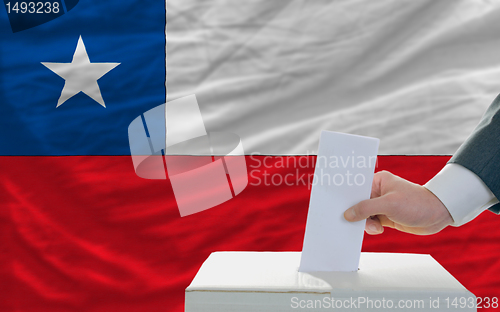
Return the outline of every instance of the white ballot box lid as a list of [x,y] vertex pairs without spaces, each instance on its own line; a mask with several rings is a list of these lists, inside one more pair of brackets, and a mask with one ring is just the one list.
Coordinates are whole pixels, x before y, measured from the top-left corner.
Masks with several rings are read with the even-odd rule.
[[334,308],[338,311],[361,311],[384,310],[395,308],[399,310],[444,311],[475,311],[475,296],[463,286],[435,260],[430,255],[390,253],[362,253],[358,272],[298,272],[301,252],[215,252],[210,255],[186,290],[185,312],[210,311],[295,311],[299,310],[318,311]]

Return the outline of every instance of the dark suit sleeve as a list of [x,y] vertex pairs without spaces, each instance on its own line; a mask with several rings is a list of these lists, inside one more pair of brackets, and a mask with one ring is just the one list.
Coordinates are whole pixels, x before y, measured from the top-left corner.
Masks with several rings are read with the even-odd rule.
[[[462,145],[448,163],[455,163],[461,165],[475,173],[488,187],[497,198],[500,199],[500,94],[490,106],[484,115],[476,128],[470,136]],[[489,208],[489,210],[498,214],[500,213],[500,203]]]

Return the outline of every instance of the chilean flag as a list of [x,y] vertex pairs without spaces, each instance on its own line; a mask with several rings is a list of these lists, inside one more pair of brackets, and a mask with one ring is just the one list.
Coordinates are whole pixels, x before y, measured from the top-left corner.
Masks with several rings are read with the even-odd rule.
[[[100,1],[54,1],[63,10],[55,14],[53,5],[35,21],[21,1],[4,1],[5,10],[0,9],[0,240],[0,311],[49,312],[84,311],[184,311],[184,291],[209,253],[216,251],[301,251],[320,130],[328,130],[377,137],[381,140],[376,171],[388,170],[415,183],[424,184],[438,172],[473,129],[500,89],[500,4],[494,2],[385,0],[375,1],[236,0]],[[388,229],[380,236],[365,235],[363,251],[423,253],[431,255],[480,299],[498,297],[500,287],[499,218],[487,211],[468,224],[429,236],[415,236]],[[208,166],[219,161],[222,182],[227,183],[226,197],[208,208],[183,214],[178,201],[177,182],[169,166],[169,138],[174,126],[206,136],[213,144],[216,132],[235,134],[235,146],[222,156],[212,148]],[[136,135],[150,146],[150,156],[160,159],[164,174],[153,179],[139,172],[131,139]],[[187,105],[169,114],[172,104],[195,94],[196,113],[203,125],[181,118]],[[233,166],[224,156],[237,153],[244,159],[245,177],[234,173]],[[198,153],[179,153],[171,157],[192,161]],[[167,127],[151,127],[156,117]],[[201,189],[189,195],[196,199],[202,193]],[[164,139],[157,149],[157,135]],[[482,302],[483,310],[494,309]]]

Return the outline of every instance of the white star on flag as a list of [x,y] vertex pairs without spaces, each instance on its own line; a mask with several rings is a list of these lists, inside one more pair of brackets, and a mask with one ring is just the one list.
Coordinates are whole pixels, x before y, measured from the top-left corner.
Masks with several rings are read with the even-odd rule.
[[86,94],[104,107],[106,107],[103,99],[100,90],[97,80],[121,63],[91,63],[81,36],[80,37],[71,63],[60,63],[42,62],[42,64],[61,77],[66,81],[56,107],[58,107],[72,97],[80,92],[82,92]]

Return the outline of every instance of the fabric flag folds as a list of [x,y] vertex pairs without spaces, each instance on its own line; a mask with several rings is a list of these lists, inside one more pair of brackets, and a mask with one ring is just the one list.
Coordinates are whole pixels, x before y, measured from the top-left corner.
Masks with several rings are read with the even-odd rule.
[[[143,5],[134,1],[118,1],[106,2],[84,1],[62,16],[36,27],[13,33],[5,11],[1,11],[1,45],[0,56],[1,72],[0,97],[2,113],[0,117],[1,131],[1,155],[131,155],[126,130],[130,121],[142,112],[165,102],[165,4],[156,2]],[[78,62],[79,51],[83,63],[87,56],[90,63],[87,68]],[[111,69],[98,70],[109,63],[120,64]],[[89,75],[97,68],[96,76]],[[85,81],[86,74],[92,81]],[[53,69],[58,64],[59,71]]]
[[304,1],[215,1],[207,2],[171,0],[168,6],[168,55],[167,100],[195,93],[207,127],[211,132],[223,129],[240,135],[247,153],[274,154],[315,154],[321,129],[381,138],[380,154],[452,154],[469,135],[492,100],[497,96],[500,79],[500,60],[498,56],[499,4],[492,2],[456,1]]
[[[232,0],[196,1],[192,0],[144,1],[122,0],[57,0],[41,3],[45,13],[30,13],[30,2],[4,0],[0,18],[0,311],[23,312],[184,311],[184,291],[205,259],[214,251],[301,251],[319,135],[322,129],[380,138],[380,154],[375,171],[387,170],[422,185],[441,169],[472,130],[500,89],[500,4],[493,1],[444,0],[440,1],[382,0],[378,1]],[[500,219],[487,211],[461,228],[448,228],[436,235],[420,237],[389,230],[379,236],[364,236],[363,251],[424,253],[431,255],[478,297],[491,299],[488,307],[483,299],[481,309],[496,311],[490,302],[498,295]],[[174,143],[180,149],[169,150],[169,125],[189,132],[195,124],[169,114],[169,102],[195,94],[204,130],[189,139],[207,136],[212,146],[206,163],[216,164],[226,196],[210,209],[193,208],[192,213],[181,218],[174,176],[181,171],[172,168],[168,158],[194,161],[200,154],[185,151],[184,139]],[[135,172],[139,165],[131,156],[152,156],[162,172],[158,180]],[[219,138],[211,133],[233,133],[237,143],[228,150],[212,147]],[[203,201],[203,190],[192,192],[190,175],[182,194],[185,201]],[[138,153],[130,143],[131,137],[143,140]],[[217,183],[203,180],[200,189]],[[244,154],[236,164],[230,156]],[[150,120],[162,120],[153,127]]]

